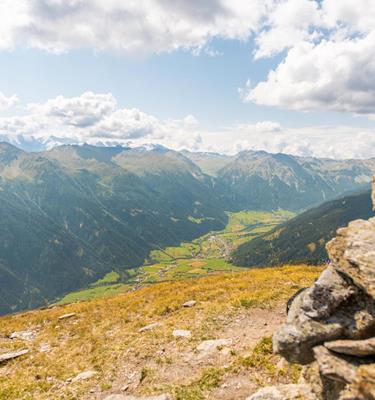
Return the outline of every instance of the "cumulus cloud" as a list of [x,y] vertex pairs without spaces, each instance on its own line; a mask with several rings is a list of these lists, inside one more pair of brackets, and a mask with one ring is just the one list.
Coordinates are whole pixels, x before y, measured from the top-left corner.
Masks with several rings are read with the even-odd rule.
[[13,95],[8,97],[1,92],[0,93],[0,112],[8,109],[19,103],[19,99],[17,95]]
[[269,72],[267,79],[252,86],[248,84],[242,92],[242,97],[247,101],[253,102],[259,105],[274,106],[298,110],[317,110],[345,112],[363,115],[374,118],[375,112],[375,3],[370,0],[359,0],[355,2],[348,0],[324,0],[320,2],[316,0],[286,0],[279,3],[269,15],[268,22],[256,39],[258,46],[254,57],[269,57],[282,51],[288,49],[285,57],[275,69]]
[[42,103],[28,105],[22,115],[0,117],[0,140],[5,140],[28,150],[38,151],[62,144],[82,144],[139,146],[146,144],[159,144],[176,150],[187,149],[193,151],[212,151],[231,154],[244,150],[264,150],[275,153],[280,152],[304,156],[339,158],[370,158],[375,152],[375,130],[325,126],[312,128],[288,128],[275,121],[261,121],[249,123],[242,123],[216,130],[206,130],[201,127],[198,121],[192,114],[180,119],[161,119],[134,108],[121,108],[112,94],[98,94],[87,92],[79,96],[70,98],[59,96]]
[[59,123],[65,125],[69,125],[77,127],[87,127],[93,125],[107,115],[114,112],[117,108],[117,104],[116,100],[112,94],[95,94],[91,92],[87,92],[78,97],[66,98],[61,95],[42,104],[36,103],[32,103],[27,106],[28,111],[32,114],[38,114],[55,119]]
[[[130,52],[157,53],[183,48],[203,50],[212,37],[239,39],[247,38],[256,29],[272,0],[254,0],[247,2],[240,0],[123,0],[16,0],[3,0],[0,10],[0,48],[9,48],[19,45],[43,49],[49,51],[60,52],[75,48],[94,48],[100,50],[110,50]],[[208,50],[213,55],[215,50]]]
[[16,143],[20,140],[27,141],[34,143],[34,138],[40,142],[55,145],[61,143],[126,144],[130,142],[134,144],[155,143],[167,145],[174,148],[195,147],[202,140],[195,130],[198,124],[194,116],[188,115],[182,119],[161,120],[137,109],[119,108],[116,100],[112,94],[97,94],[87,91],[80,96],[69,98],[59,96],[44,103],[34,103],[27,105],[25,115],[0,118],[0,136]]

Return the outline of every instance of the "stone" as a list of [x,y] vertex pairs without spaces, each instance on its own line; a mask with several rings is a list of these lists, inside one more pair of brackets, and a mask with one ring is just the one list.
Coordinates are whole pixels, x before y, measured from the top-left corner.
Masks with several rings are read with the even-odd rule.
[[198,345],[197,350],[202,353],[209,354],[215,351],[221,347],[231,346],[233,342],[232,339],[218,339],[216,340],[207,340],[202,342]]
[[105,397],[104,400],[172,400],[172,397],[168,394],[163,394],[155,396],[137,396],[118,394],[112,394],[112,395]]
[[40,346],[39,350],[41,351],[39,352],[47,352],[51,351],[51,346],[47,343],[41,343]]
[[355,288],[348,282],[331,266],[330,266],[324,270],[317,281],[308,289],[303,293],[301,308],[304,313],[309,317],[315,319],[320,319],[329,317],[343,302],[347,300],[356,293]]
[[77,313],[67,313],[69,314],[65,314],[58,317],[58,320],[63,320],[71,318],[77,315],[75,314]]
[[183,304],[183,307],[189,308],[187,307],[194,307],[192,306],[196,305],[197,302],[195,300],[192,300],[188,301]]
[[191,337],[191,331],[187,330],[174,330],[172,334],[174,337],[178,337],[187,338]]
[[365,291],[369,295],[373,298],[375,297],[375,218],[372,218],[367,221],[361,220],[352,221],[346,228],[342,228],[337,231],[337,236],[327,244],[327,250],[335,268],[353,280],[354,283]]
[[350,383],[354,382],[356,375],[356,366],[351,364],[347,361],[335,355],[323,346],[318,346],[314,348],[314,352],[316,360],[319,366],[319,370],[322,375],[330,379],[345,383]]
[[152,330],[161,326],[161,324],[157,322],[155,323],[153,323],[143,327],[137,331],[140,333]]
[[5,353],[0,355],[0,364],[4,363],[10,360],[15,359],[24,355],[30,352],[29,351],[28,349],[27,349],[23,349],[25,350],[21,350],[13,352]]
[[311,389],[310,386],[302,384],[287,384],[289,385],[272,386],[261,389],[257,392],[249,397],[246,398],[246,400],[302,400],[300,399],[309,400],[316,400],[318,399]]
[[30,341],[34,339],[36,335],[36,332],[32,330],[27,330],[29,331],[17,331],[12,333],[9,337],[11,339],[19,339],[27,341]]
[[338,340],[325,343],[324,346],[328,349],[334,352],[349,355],[360,357],[367,356],[375,355],[375,337],[371,337],[373,338],[362,340]]
[[299,325],[289,324],[285,324],[273,335],[273,348],[274,352],[280,354],[290,362],[306,365],[314,360],[313,347],[320,344],[324,343],[325,341],[337,339],[342,335],[344,328],[340,323],[334,323],[326,324],[313,321],[306,321]]
[[98,374],[98,372],[91,370],[87,370],[89,371],[85,371],[79,374],[70,381],[73,383],[79,381],[91,379],[93,377]]

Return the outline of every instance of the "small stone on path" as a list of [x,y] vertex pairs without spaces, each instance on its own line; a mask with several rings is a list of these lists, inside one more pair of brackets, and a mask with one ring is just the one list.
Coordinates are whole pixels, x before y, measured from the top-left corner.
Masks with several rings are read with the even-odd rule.
[[89,379],[93,377],[98,374],[97,372],[92,370],[87,370],[89,371],[85,371],[79,374],[71,380],[71,382],[75,382]]
[[0,364],[10,360],[13,359],[17,358],[23,355],[28,353],[29,351],[28,349],[24,349],[24,350],[17,351],[3,354],[0,355]]
[[194,307],[192,306],[196,305],[197,302],[195,300],[192,300],[188,301],[183,304],[183,307],[189,308],[187,307]]
[[27,331],[17,331],[12,333],[9,338],[13,340],[14,339],[20,339],[30,341],[34,339],[36,335],[36,332],[31,330]]
[[77,314],[75,313],[69,313],[58,317],[59,320],[62,320],[71,318],[75,316]]
[[155,323],[153,323],[143,327],[137,331],[140,333],[152,330],[161,326],[161,324],[157,322]]
[[179,337],[186,338],[191,337],[191,331],[187,330],[174,330],[173,333],[172,333],[174,337]]
[[233,342],[232,339],[218,339],[216,340],[208,340],[201,342],[197,348],[197,350],[203,353],[208,354],[213,352],[217,350],[218,348],[232,345]]

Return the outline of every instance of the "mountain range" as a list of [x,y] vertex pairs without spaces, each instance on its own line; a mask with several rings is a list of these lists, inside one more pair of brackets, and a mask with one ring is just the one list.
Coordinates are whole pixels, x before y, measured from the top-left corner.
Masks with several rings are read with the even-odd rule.
[[232,156],[208,153],[177,152],[158,146],[150,148],[102,147],[84,145],[64,145],[40,152],[26,152],[6,143],[0,143],[0,211],[2,223],[0,227],[0,314],[42,305],[70,291],[82,288],[112,270],[122,273],[128,269],[141,265],[151,250],[177,244],[184,240],[190,240],[209,231],[222,229],[227,221],[226,211],[249,209],[271,210],[281,208],[297,211],[336,197],[346,192],[367,187],[375,170],[375,159],[341,161],[303,158],[282,154],[248,151]]

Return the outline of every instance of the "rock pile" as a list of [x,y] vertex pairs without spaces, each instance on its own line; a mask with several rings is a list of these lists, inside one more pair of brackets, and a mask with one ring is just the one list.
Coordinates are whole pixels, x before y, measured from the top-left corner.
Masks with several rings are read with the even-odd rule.
[[[359,220],[351,222],[348,226],[337,231],[337,236],[327,244],[327,250],[332,262],[321,275],[314,285],[298,294],[291,304],[286,322],[274,336],[273,341],[275,352],[280,354],[289,361],[304,365],[300,385],[285,385],[281,387],[266,388],[252,396],[247,400],[264,399],[294,399],[301,398],[301,393],[310,393],[305,398],[346,400],[353,399],[375,399],[375,217],[367,221]],[[375,202],[375,183],[373,189],[373,199]]]

